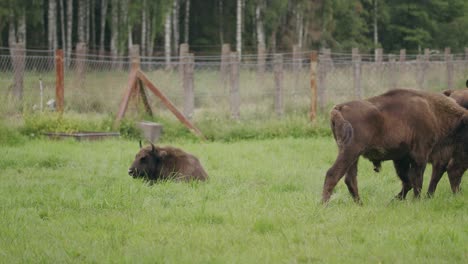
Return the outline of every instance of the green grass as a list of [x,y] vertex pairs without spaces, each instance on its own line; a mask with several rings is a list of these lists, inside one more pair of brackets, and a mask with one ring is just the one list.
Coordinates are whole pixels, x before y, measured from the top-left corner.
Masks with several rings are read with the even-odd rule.
[[[385,163],[381,174],[374,173],[370,162],[361,160],[358,177],[363,206],[354,205],[343,181],[339,183],[329,205],[325,207],[319,203],[325,173],[335,159],[336,147],[331,137],[322,137],[198,143],[189,141],[178,141],[174,144],[198,156],[210,175],[210,181],[203,183],[180,183],[168,182],[149,186],[138,180],[132,179],[125,173],[139,147],[137,141],[112,140],[93,143],[68,141],[24,140],[20,143],[0,146],[0,263],[42,262],[55,263],[116,263],[383,263],[466,263],[468,256],[468,195],[466,191],[456,195],[451,194],[446,175],[441,181],[435,197],[431,199],[396,201],[390,199],[400,190],[400,184],[390,163]],[[461,188],[466,190],[468,186],[465,178]],[[429,166],[425,179],[425,189],[428,182]]]

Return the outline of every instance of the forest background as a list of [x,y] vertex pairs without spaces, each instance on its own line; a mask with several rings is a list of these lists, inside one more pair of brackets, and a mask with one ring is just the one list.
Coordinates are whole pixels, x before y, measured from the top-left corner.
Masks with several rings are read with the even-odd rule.
[[127,56],[130,45],[139,44],[142,56],[178,55],[179,43],[189,43],[190,49],[198,55],[219,54],[223,43],[229,43],[241,54],[256,53],[259,47],[265,47],[268,53],[290,52],[295,44],[303,51],[322,48],[330,48],[335,52],[349,52],[356,46],[360,51],[371,53],[377,48],[383,48],[386,53],[406,49],[408,53],[422,53],[424,48],[439,50],[449,46],[454,53],[462,51],[468,42],[468,18],[465,14],[468,10],[468,2],[463,0],[394,0],[390,1],[374,0],[152,0],[0,0],[0,46],[9,47],[19,43],[30,49],[52,49],[62,48],[70,55],[78,42],[87,43],[89,53],[118,56]]

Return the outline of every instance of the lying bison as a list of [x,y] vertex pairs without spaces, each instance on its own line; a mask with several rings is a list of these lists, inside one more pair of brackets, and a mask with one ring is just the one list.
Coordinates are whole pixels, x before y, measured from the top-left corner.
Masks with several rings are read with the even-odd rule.
[[365,100],[353,101],[335,106],[331,112],[331,128],[339,149],[337,159],[331,168],[327,171],[323,189],[322,202],[329,202],[332,191],[340,179],[346,174],[345,181],[349,191],[356,202],[360,202],[357,183],[357,171],[358,159],[361,155],[370,160],[376,165],[385,160],[392,160],[397,173],[402,182],[402,190],[396,196],[404,200],[408,191],[413,187],[416,198],[420,195],[425,167],[429,156],[436,144],[450,137],[468,121],[468,116],[464,109],[442,94],[431,93],[422,91],[398,89]]
[[181,180],[183,181],[198,180],[204,181],[209,177],[196,157],[177,148],[171,147],[161,147],[152,145],[140,149],[128,171],[129,175],[135,178],[143,178],[151,181],[160,180]]

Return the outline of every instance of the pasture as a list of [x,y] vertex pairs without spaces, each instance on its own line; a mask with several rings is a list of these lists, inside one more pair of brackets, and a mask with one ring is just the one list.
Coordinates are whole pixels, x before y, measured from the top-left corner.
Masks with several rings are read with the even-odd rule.
[[[0,262],[7,263],[42,262],[69,263],[97,262],[152,263],[442,263],[465,263],[468,259],[468,183],[465,175],[460,195],[451,194],[446,174],[440,182],[434,198],[414,200],[411,192],[407,201],[393,201],[392,197],[400,190],[400,183],[390,163],[384,163],[380,174],[375,173],[370,162],[361,159],[358,178],[363,207],[353,202],[343,181],[338,184],[330,204],[326,207],[320,204],[321,193],[325,173],[336,157],[336,146],[331,136],[317,136],[308,138],[292,138],[221,142],[194,143],[190,141],[179,141],[171,143],[198,156],[210,176],[210,181],[203,183],[185,183],[165,182],[150,186],[127,175],[127,169],[138,149],[138,142],[123,139],[98,142],[52,141],[37,139],[0,148]],[[431,169],[427,166],[423,190],[427,189]]]

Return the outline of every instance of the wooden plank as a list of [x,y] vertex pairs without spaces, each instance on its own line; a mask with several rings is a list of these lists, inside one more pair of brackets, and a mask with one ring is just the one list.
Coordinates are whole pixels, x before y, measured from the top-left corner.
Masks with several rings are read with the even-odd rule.
[[127,88],[122,99],[116,119],[114,123],[114,127],[117,127],[124,115],[125,115],[131,95],[134,90],[134,86],[136,85],[136,80],[137,80],[136,76],[137,70],[132,70],[130,74],[129,80],[128,83]]
[[198,128],[197,128],[183,115],[165,95],[151,82],[143,72],[139,70],[139,71],[136,72],[136,76],[142,81],[144,85],[158,97],[160,98],[163,103],[176,117],[180,122],[186,126],[189,130],[200,138],[204,140],[206,139]]
[[318,56],[317,51],[313,51],[311,55],[310,74],[311,99],[310,110],[309,115],[310,121],[314,121],[316,117],[317,109],[317,66]]
[[56,104],[57,110],[59,113],[63,113],[64,105],[64,62],[63,64],[64,59],[64,55],[63,50],[59,49],[57,50],[56,51],[55,61],[56,67]]

